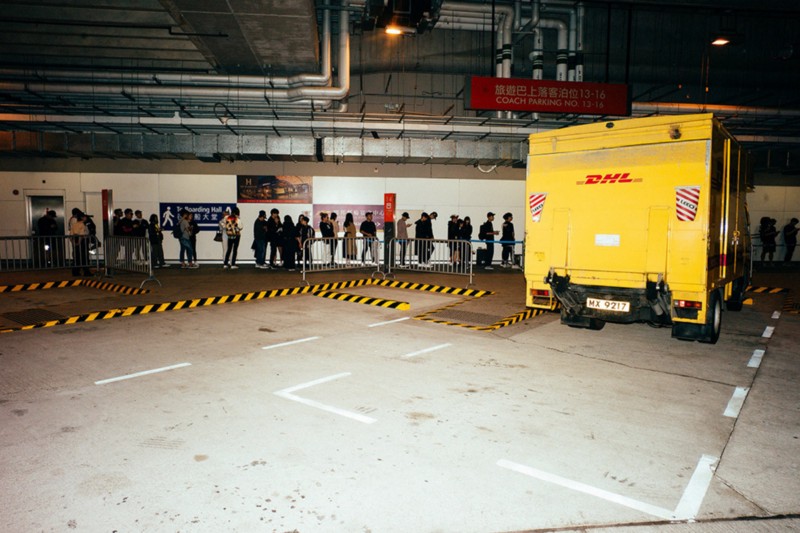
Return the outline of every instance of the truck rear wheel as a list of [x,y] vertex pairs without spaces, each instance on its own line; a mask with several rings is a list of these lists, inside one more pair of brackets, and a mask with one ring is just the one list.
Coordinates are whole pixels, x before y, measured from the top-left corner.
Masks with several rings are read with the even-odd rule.
[[722,309],[721,299],[718,291],[714,291],[709,295],[704,324],[691,324],[683,322],[675,323],[672,328],[672,336],[682,340],[694,340],[705,343],[715,344],[718,340],[720,334]]
[[722,309],[721,300],[718,291],[715,291],[710,294],[708,308],[706,312],[706,322],[702,329],[702,336],[697,339],[701,342],[715,344],[719,338],[721,327],[721,321]]

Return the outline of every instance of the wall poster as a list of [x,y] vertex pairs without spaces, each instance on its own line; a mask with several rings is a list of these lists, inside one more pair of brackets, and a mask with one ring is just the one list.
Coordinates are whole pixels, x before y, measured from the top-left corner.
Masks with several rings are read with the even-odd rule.
[[313,187],[313,176],[292,176],[238,175],[237,180],[237,198],[239,203],[273,203],[308,204],[312,203]]

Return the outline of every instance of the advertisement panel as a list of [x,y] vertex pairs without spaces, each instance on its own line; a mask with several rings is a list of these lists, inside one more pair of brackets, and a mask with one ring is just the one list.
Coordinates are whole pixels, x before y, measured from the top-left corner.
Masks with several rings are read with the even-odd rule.
[[240,175],[237,178],[237,200],[241,203],[288,203],[293,204],[312,203],[313,183],[313,178],[309,176]]

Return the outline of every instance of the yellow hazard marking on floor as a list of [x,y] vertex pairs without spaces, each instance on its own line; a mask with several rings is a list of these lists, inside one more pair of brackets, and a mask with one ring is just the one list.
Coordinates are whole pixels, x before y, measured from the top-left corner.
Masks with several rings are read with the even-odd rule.
[[82,286],[115,292],[130,295],[147,294],[149,290],[112,283],[95,280],[85,279],[78,279],[74,280],[69,280],[45,282],[0,286],[0,293],[9,292],[15,292],[41,290]]
[[748,286],[745,292],[752,292],[762,294],[774,294],[790,292],[786,288],[764,287],[760,287]]
[[323,290],[311,292],[315,296],[343,301],[351,302],[379,307],[403,310],[407,310],[411,307],[408,302],[389,300],[353,294],[329,291]]

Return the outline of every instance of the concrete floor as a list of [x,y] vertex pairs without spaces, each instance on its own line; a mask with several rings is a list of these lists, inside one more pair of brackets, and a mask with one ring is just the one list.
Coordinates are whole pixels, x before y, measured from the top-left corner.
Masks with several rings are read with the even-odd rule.
[[[0,334],[0,481],[3,487],[0,531],[485,532],[546,530],[703,531],[787,531],[800,529],[800,359],[800,316],[784,305],[787,294],[753,294],[753,303],[739,313],[724,313],[721,341],[714,346],[671,340],[669,329],[609,324],[600,332],[563,327],[555,315],[537,316],[490,333],[413,319],[440,309],[449,320],[482,326],[524,309],[524,280],[518,270],[478,274],[474,287],[495,292],[479,298],[370,285],[340,291],[410,303],[406,311],[298,294]],[[207,265],[196,271],[160,271],[161,287],[148,283],[148,294],[129,295],[83,287],[0,294],[0,313],[39,309],[63,316],[156,303],[301,286],[299,275],[243,269],[233,272]],[[798,275],[775,272],[756,275],[755,285],[793,287]],[[465,278],[406,274],[400,280],[463,287]],[[5,276],[4,284],[70,278],[55,272]],[[361,273],[318,274],[312,283],[369,277]],[[142,279],[123,276],[112,281],[136,287]],[[15,325],[3,316],[0,328]]]

